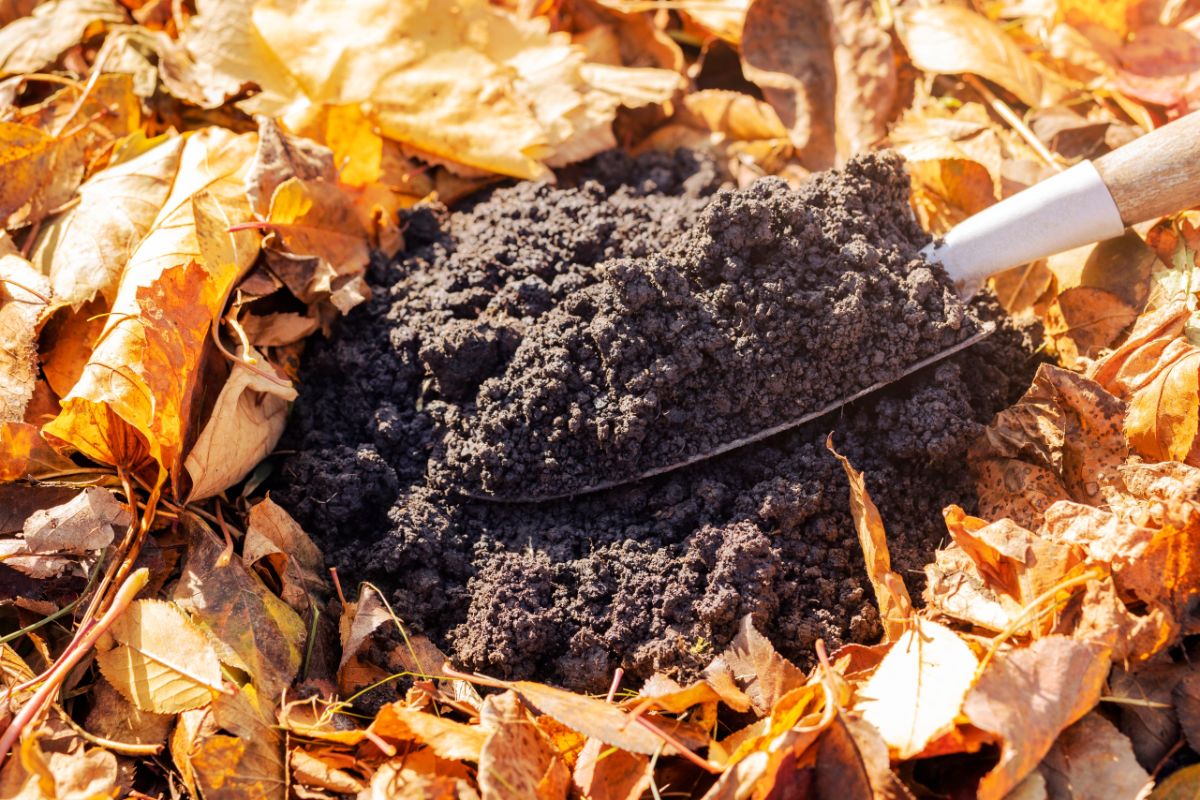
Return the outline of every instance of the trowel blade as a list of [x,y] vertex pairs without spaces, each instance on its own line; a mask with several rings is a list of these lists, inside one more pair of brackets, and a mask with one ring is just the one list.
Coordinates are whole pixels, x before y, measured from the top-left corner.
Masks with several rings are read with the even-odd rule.
[[664,474],[708,460],[815,420],[850,403],[869,395],[914,373],[971,347],[996,331],[995,322],[985,322],[977,333],[962,342],[913,364],[893,379],[876,383],[854,394],[837,400],[811,413],[785,421],[745,437],[740,438],[674,463],[658,467],[633,475],[600,482],[578,489],[558,494],[528,495],[491,494],[474,492],[455,487],[454,491],[463,497],[499,503],[536,503],[588,494],[614,488]]

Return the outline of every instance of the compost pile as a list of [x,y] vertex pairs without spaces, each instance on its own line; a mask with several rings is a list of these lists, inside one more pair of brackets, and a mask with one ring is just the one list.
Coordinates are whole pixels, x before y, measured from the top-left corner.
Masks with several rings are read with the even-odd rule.
[[[406,251],[397,263],[372,265],[373,298],[311,347],[285,447],[295,451],[284,463],[273,495],[315,536],[345,577],[375,581],[389,591],[400,618],[433,637],[462,667],[502,677],[537,677],[579,690],[601,690],[618,665],[636,677],[694,672],[723,648],[747,613],[786,656],[807,663],[815,642],[874,641],[881,632],[849,512],[847,481],[825,445],[826,436],[866,474],[885,520],[895,569],[907,575],[927,563],[941,536],[940,511],[951,502],[973,506],[964,454],[984,423],[1023,392],[1034,368],[1030,340],[987,298],[962,307],[942,273],[916,256],[927,237],[911,218],[904,168],[896,156],[869,155],[794,192],[779,180],[764,180],[740,191],[721,191],[715,168],[682,150],[673,156],[608,154],[550,185],[529,183],[496,190],[454,213],[425,207],[408,218]],[[586,462],[600,440],[675,449],[706,433],[722,439],[871,384],[969,336],[983,319],[996,321],[1000,329],[978,346],[809,425],[668,475],[574,499],[513,506],[466,499],[444,488],[447,474],[475,480],[484,488],[587,480],[539,468],[536,453],[506,451],[500,435],[520,412],[546,415],[546,446]],[[644,399],[657,393],[695,411],[664,418]],[[618,445],[614,462],[600,462],[600,476],[629,456]],[[625,390],[607,407],[606,386]]]

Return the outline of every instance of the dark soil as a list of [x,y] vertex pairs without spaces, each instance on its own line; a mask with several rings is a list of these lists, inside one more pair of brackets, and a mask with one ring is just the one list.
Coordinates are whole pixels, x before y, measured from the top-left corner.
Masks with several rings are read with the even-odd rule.
[[[892,162],[875,158],[856,164],[848,181],[826,176],[802,196],[825,200],[809,207],[775,181],[713,199],[719,182],[712,166],[683,153],[676,156],[603,157],[554,186],[527,184],[501,189],[455,214],[423,209],[408,219],[408,249],[397,264],[372,266],[373,299],[336,325],[332,338],[312,344],[285,447],[299,451],[285,461],[273,495],[316,537],[344,577],[374,581],[390,590],[400,617],[433,637],[461,666],[500,677],[545,679],[574,689],[602,690],[620,665],[637,681],[660,669],[678,675],[701,667],[733,637],[739,618],[749,613],[786,656],[808,664],[818,637],[829,646],[876,639],[880,628],[850,517],[846,478],[823,444],[827,434],[862,471],[887,524],[893,562],[915,590],[921,567],[945,534],[940,511],[948,503],[974,504],[963,460],[968,445],[994,413],[1020,396],[1032,375],[1031,341],[985,298],[968,315],[953,302],[943,275],[912,257],[924,239],[904,207],[905,185]],[[600,338],[655,331],[619,359],[675,392],[701,386],[703,403],[778,409],[786,394],[768,380],[770,368],[791,386],[843,394],[844,380],[874,382],[912,354],[936,351],[968,334],[977,318],[998,320],[1000,331],[969,350],[814,423],[684,470],[605,492],[535,505],[505,505],[461,498],[425,477],[449,427],[462,443],[482,412],[470,407],[488,386],[512,386],[524,398],[538,393],[510,376],[563,363],[562,382],[584,378],[580,365],[597,352],[579,333],[585,319]],[[743,329],[713,323],[714,349],[644,324],[665,325],[666,297],[679,301],[692,322],[700,308],[755,311]],[[630,386],[637,374],[602,375],[596,364],[579,412],[600,431],[596,386]],[[804,382],[795,363],[771,363],[764,343],[779,342],[822,365],[823,378]],[[736,347],[743,336],[761,374],[750,383],[715,355]],[[580,343],[578,360],[534,347],[533,342]],[[675,343],[671,365],[653,363],[648,341]],[[786,252],[788,223],[808,247]],[[838,265],[875,264],[869,281],[860,269],[837,275]],[[823,245],[816,228],[843,241],[841,249]],[[587,305],[611,310],[602,325]],[[697,361],[722,375],[697,376]],[[627,419],[648,424],[648,414],[635,410]],[[842,191],[846,206],[826,202]],[[696,422],[672,420],[695,433]],[[747,402],[750,385],[764,394]]]
[[557,496],[679,463],[822,408],[878,382],[896,379],[910,366],[960,342],[978,330],[951,286],[921,261],[918,251],[929,240],[907,210],[909,184],[898,157],[872,156],[851,162],[843,172],[821,174],[796,192],[777,178],[760,180],[743,191],[719,193],[682,236],[646,256],[616,258],[597,267],[598,282],[573,293],[529,324],[515,325],[520,343],[500,374],[480,383],[503,359],[505,326],[490,315],[458,321],[420,351],[444,393],[457,400],[442,418],[448,432],[430,467],[435,481],[476,494],[525,497]]

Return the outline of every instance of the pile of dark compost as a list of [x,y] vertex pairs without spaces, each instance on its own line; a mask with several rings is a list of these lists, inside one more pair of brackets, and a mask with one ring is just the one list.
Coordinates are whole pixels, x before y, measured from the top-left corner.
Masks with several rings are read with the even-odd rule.
[[[713,166],[682,150],[673,156],[608,154],[560,178],[557,186],[527,183],[495,190],[457,211],[421,208],[407,219],[407,249],[395,263],[372,266],[373,298],[306,353],[301,391],[283,447],[295,451],[282,465],[273,493],[319,541],[344,578],[373,581],[389,591],[396,611],[410,626],[431,636],[462,667],[500,677],[544,679],[576,690],[602,691],[619,665],[636,681],[659,669],[683,677],[702,666],[731,639],[747,613],[787,657],[809,664],[815,642],[872,641],[881,632],[850,514],[846,479],[825,445],[826,435],[862,471],[886,522],[894,566],[914,585],[944,533],[940,510],[949,503],[974,505],[964,452],[992,415],[1022,394],[1035,368],[1030,337],[985,296],[964,309],[941,272],[915,255],[927,239],[912,220],[902,166],[895,157],[870,155],[796,193],[774,179],[725,193]],[[644,442],[655,424],[690,430],[728,408],[778,410],[800,386],[804,404],[856,382],[868,384],[968,335],[989,319],[999,330],[976,346],[806,426],[676,472],[604,492],[537,504],[498,504],[464,498],[442,488],[447,435],[461,442],[505,412],[505,391],[539,399],[567,430],[577,407],[576,432],[640,424]],[[595,400],[610,385],[699,394],[694,420],[658,420],[643,406],[608,415]],[[712,351],[694,329],[673,328],[669,311],[697,296],[743,318],[744,351],[729,327],[712,322]],[[530,462],[506,469],[484,442],[475,452],[497,481],[530,480]],[[759,405],[747,400],[734,353],[754,358]],[[810,353],[818,375],[770,354],[775,341],[789,354]],[[599,353],[617,354],[621,375],[603,374]],[[660,364],[649,332],[672,344]]]

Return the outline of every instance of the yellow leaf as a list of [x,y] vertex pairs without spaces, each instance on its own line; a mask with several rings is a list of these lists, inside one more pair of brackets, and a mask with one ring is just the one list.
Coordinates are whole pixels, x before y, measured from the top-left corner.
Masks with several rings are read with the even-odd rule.
[[273,711],[275,702],[262,696],[253,685],[246,685],[231,694],[223,694],[216,699],[211,708],[213,732],[198,737],[186,758],[200,792],[196,796],[211,800],[242,800],[246,798],[277,798],[285,795],[286,773],[283,735],[276,727]]
[[34,9],[32,15],[15,21],[0,30],[0,76],[38,72],[55,62],[61,54],[78,43],[90,32],[108,25],[125,23],[129,20],[123,9],[114,0],[50,0]]
[[40,433],[38,426],[22,422],[0,423],[0,484],[26,477],[31,478],[50,473],[75,468],[76,465],[49,446]]
[[191,136],[185,144],[173,188],[150,230],[134,251],[122,277],[105,329],[77,384],[63,399],[63,412],[46,427],[47,432],[67,441],[95,460],[139,468],[150,458],[178,482],[191,419],[199,368],[213,319],[219,314],[234,283],[258,253],[258,237],[249,232],[227,233],[227,228],[250,215],[241,178],[254,148],[254,138],[210,127]]
[[101,293],[111,303],[115,296],[119,277],[139,241],[145,236],[166,200],[174,180],[184,142],[183,138],[176,136],[129,161],[99,172],[79,188],[79,203],[43,227],[33,253],[33,261],[50,279],[56,302],[69,304],[77,308]]
[[957,6],[944,5],[924,8],[908,8],[897,12],[897,30],[915,66],[926,72],[951,74],[972,73],[997,83],[1030,107],[1052,106],[1061,96],[1063,92],[1052,82],[1048,74],[993,22],[969,9]]
[[192,484],[187,496],[189,502],[210,497],[234,485],[248,474],[261,460],[272,452],[285,428],[289,404],[298,396],[290,380],[277,376],[273,379],[265,376],[275,370],[252,348],[248,353],[238,355],[258,363],[257,373],[241,361],[236,362],[212,409],[207,423],[199,434],[184,463]]
[[215,652],[205,636],[176,605],[159,600],[139,600],[117,619],[107,633],[109,649],[102,649],[96,657],[102,672],[109,682],[139,708],[156,713],[177,713],[207,704],[222,690],[220,666]]
[[858,698],[853,709],[861,714],[863,719],[877,728],[895,757],[903,760],[917,756],[936,737],[952,729],[961,710],[963,701],[975,680],[975,672],[978,662],[970,647],[953,631],[935,622],[918,618],[914,626],[894,643],[870,679],[857,690]]
[[866,564],[867,574],[874,590],[883,627],[885,640],[894,641],[903,634],[912,611],[912,603],[902,577],[891,569],[890,557],[884,525],[878,510],[868,494],[863,474],[855,469],[846,458],[833,450],[831,433],[825,445],[841,463],[850,485],[850,507]]

